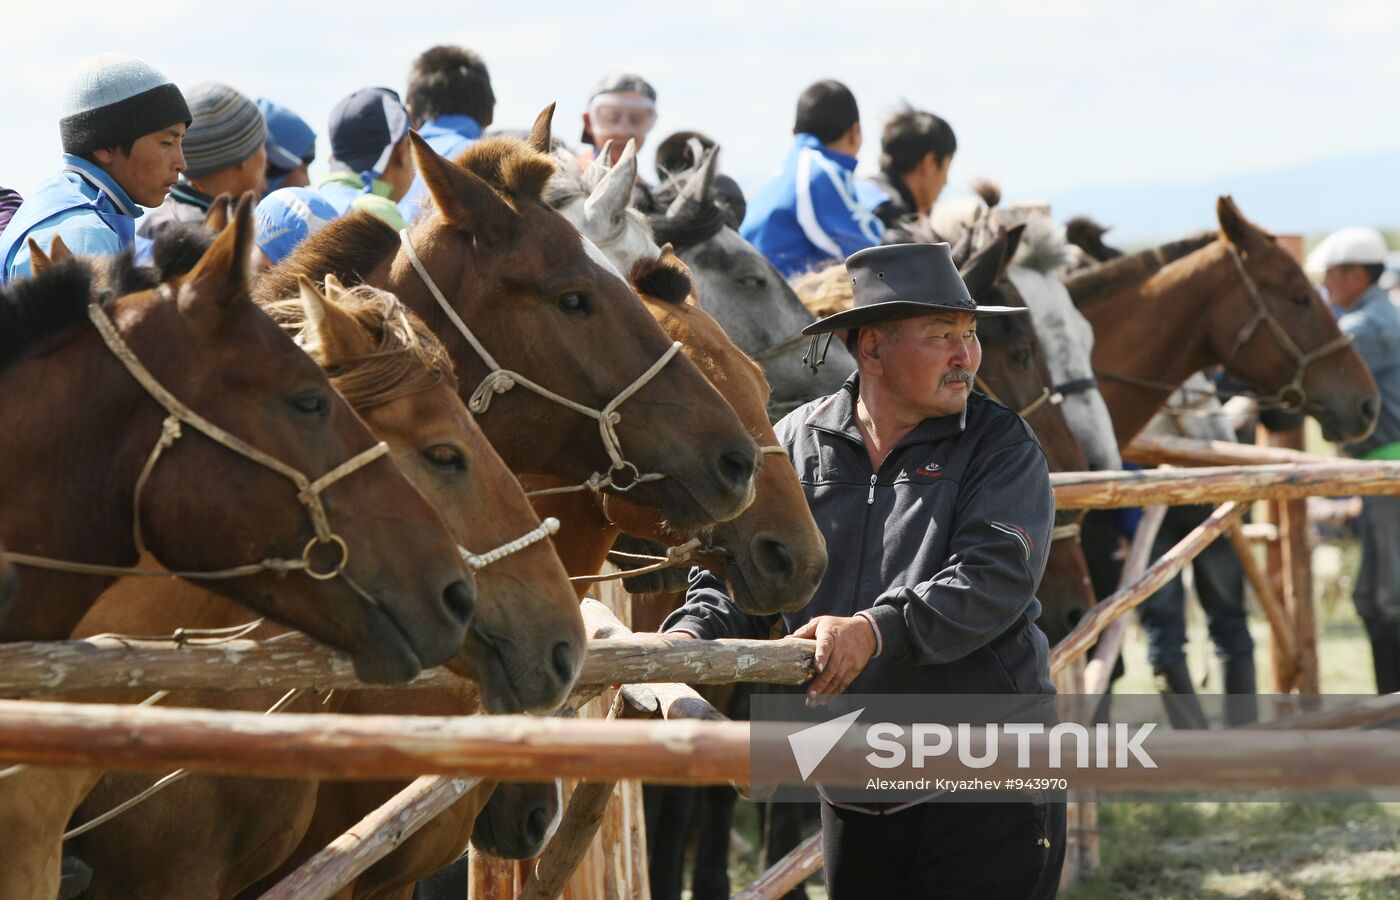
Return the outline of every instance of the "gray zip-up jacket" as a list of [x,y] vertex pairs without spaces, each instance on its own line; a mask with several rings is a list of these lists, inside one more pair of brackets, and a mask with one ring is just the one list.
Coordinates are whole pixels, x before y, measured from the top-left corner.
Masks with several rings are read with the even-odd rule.
[[[792,459],[829,554],[828,570],[808,607],[782,617],[788,634],[818,615],[866,616],[879,637],[876,654],[847,690],[852,693],[1050,693],[1047,640],[1035,623],[1042,607],[1034,595],[1046,563],[1054,517],[1054,506],[1045,457],[1031,429],[1012,411],[974,391],[963,414],[925,420],[900,441],[875,473],[854,418],[859,376],[853,375],[837,393],[794,410],[776,426],[777,437]],[[745,615],[729,602],[722,576],[695,568],[685,604],[668,618],[662,630],[682,630],[701,638],[768,637],[777,618]]]

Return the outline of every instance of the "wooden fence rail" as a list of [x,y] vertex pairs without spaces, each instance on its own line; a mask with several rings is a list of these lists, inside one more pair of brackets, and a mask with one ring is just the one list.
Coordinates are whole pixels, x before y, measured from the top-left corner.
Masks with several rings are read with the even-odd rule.
[[1214,504],[1230,500],[1239,501],[1300,499],[1316,495],[1400,495],[1400,462],[1342,462],[1322,464],[1206,467],[1191,469],[1164,469],[1130,472],[1054,473],[1050,475],[1058,509],[1114,508],[1160,505]]

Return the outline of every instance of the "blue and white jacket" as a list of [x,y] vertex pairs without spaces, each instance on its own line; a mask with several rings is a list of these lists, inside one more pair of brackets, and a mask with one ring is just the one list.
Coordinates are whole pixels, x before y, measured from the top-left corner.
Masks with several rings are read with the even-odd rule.
[[762,187],[750,201],[739,233],[765,255],[786,278],[801,273],[828,259],[842,260],[859,250],[880,244],[883,228],[879,220],[859,202],[853,177],[857,159],[829,149],[812,134],[798,133],[779,175]]
[[[464,115],[444,115],[424,122],[418,130],[419,134],[432,149],[445,158],[453,159],[470,145],[482,136],[483,131],[479,123],[472,117]],[[405,221],[411,223],[417,214],[425,195],[426,187],[421,175],[416,175],[408,191],[399,202],[399,209]]]
[[1381,402],[1378,422],[1372,434],[1362,442],[1345,448],[1349,456],[1361,458],[1391,444],[1400,443],[1400,311],[1391,303],[1385,290],[1373,284],[1351,309],[1342,314],[1338,323],[1342,332],[1353,337],[1355,349],[1365,362],[1378,386]]
[[115,256],[135,241],[135,220],[144,212],[104,169],[83,158],[65,154],[63,170],[42,183],[23,203],[0,235],[0,283],[30,274],[28,242],[31,237],[46,253],[57,234],[75,255]]

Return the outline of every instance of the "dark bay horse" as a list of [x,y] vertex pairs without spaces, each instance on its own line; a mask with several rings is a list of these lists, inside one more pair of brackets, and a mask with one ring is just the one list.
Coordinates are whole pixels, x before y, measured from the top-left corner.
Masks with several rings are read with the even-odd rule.
[[556,166],[548,152],[550,106],[539,118],[528,143],[499,136],[477,142],[454,162],[441,158],[413,134],[415,159],[432,203],[403,236],[371,216],[352,214],[325,227],[259,282],[258,295],[271,298],[294,291],[296,275],[333,273],[348,283],[363,282],[392,291],[431,326],[452,353],[466,399],[491,441],[514,472],[544,472],[575,484],[614,482],[644,503],[663,510],[674,529],[687,532],[735,517],[751,502],[759,450],[717,390],[675,349],[622,278],[592,245],[540,197]]
[[[392,456],[417,487],[440,508],[463,545],[480,554],[537,530],[541,520],[461,402],[446,351],[425,325],[387,293],[363,286],[346,291],[330,276],[325,297],[305,282],[299,299],[272,303],[267,309],[332,376],[332,383],[391,448]],[[401,784],[349,786],[316,782],[191,776],[73,842],[74,850],[95,869],[93,897],[152,896],[229,897],[274,869],[296,850],[318,807],[342,791],[396,791]],[[583,626],[571,585],[548,541],[540,540],[477,570],[479,599],[469,638],[449,666],[473,676],[493,712],[548,711],[563,700],[583,653]],[[247,620],[247,614],[214,596],[164,597],[129,581],[113,587],[83,623],[83,633],[117,630],[160,634],[177,626],[230,627]],[[455,715],[476,712],[478,693],[337,691],[330,708],[345,712]],[[79,810],[78,820],[87,821],[147,787],[151,778],[108,774]],[[266,710],[279,695],[205,692],[175,695],[172,704]],[[481,806],[492,787],[485,784],[459,805]],[[323,707],[320,697],[300,699],[297,711],[310,712]],[[171,614],[176,609],[199,610],[195,620]],[[463,813],[455,807],[436,828]]]
[[[10,552],[105,566],[92,574],[52,570],[49,563],[21,555],[17,595],[0,635],[7,640],[67,638],[115,574],[135,564],[142,544],[168,569],[199,575],[225,569],[233,576],[203,583],[271,618],[352,653],[362,679],[400,681],[449,658],[461,647],[474,602],[474,581],[438,513],[389,461],[364,424],[330,386],[321,370],[250,299],[246,282],[251,244],[251,203],[246,200],[189,274],[154,289],[115,297],[97,311],[89,264],[71,259],[49,264],[36,254],[36,276],[7,287],[3,303],[37,313],[39,350],[0,372],[0,417],[8,431],[0,451],[0,480],[7,485],[0,528]],[[0,897],[52,896],[58,890],[60,839],[68,815],[96,778],[96,772],[33,767],[0,780],[0,826],[8,837]],[[246,567],[260,560],[294,560],[303,553],[312,569],[277,565]],[[66,311],[66,327],[48,327],[60,309]]]
[[1264,396],[1261,405],[1314,415],[1328,441],[1357,441],[1372,430],[1380,407],[1376,385],[1364,363],[1341,334],[1335,320],[1293,257],[1267,232],[1247,220],[1228,196],[1217,202],[1218,232],[1177,242],[1100,265],[1066,278],[1066,287],[1095,330],[1094,362],[1105,401],[1109,404],[1119,445],[1132,440],[1189,374],[1217,365]]

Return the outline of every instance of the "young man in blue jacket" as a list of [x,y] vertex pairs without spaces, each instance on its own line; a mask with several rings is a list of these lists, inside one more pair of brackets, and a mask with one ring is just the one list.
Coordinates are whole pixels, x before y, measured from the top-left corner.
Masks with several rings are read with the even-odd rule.
[[[1017,414],[972,389],[982,352],[976,334],[976,317],[1020,312],[1017,308],[977,306],[957,273],[947,244],[905,244],[867,249],[845,263],[853,283],[854,307],[809,325],[804,334],[844,332],[859,367],[839,392],[796,409],[776,426],[777,438],[790,457],[829,552],[828,568],[807,608],[781,616],[786,633],[816,640],[815,676],[806,689],[810,694],[1051,694],[1047,639],[1035,623],[1041,608],[1035,594],[1048,554],[1055,511],[1047,464],[1034,433]],[[829,897],[1037,897],[1052,894],[1063,860],[1064,806],[1058,803],[952,803],[930,797],[910,804],[852,804],[822,800],[825,875]],[[779,618],[746,615],[731,604],[722,575],[696,568],[683,606],[662,625],[667,638],[767,638]]]
[[67,87],[59,129],[63,148],[63,169],[30,193],[0,234],[0,282],[29,275],[29,238],[46,252],[55,236],[60,236],[69,249],[79,255],[113,256],[135,243],[136,219],[143,214],[141,207],[159,207],[186,167],[181,144],[192,115],[180,90],[156,69],[136,58],[122,53],[101,53],[84,60]]
[[858,108],[853,94],[840,82],[827,80],[812,85],[799,98],[794,128],[795,140],[779,174],[761,188],[750,201],[739,233],[763,253],[785,277],[791,277],[880,243],[884,229],[877,217],[859,202],[853,176],[862,139]]
[[[413,63],[409,76],[405,100],[414,127],[431,148],[444,158],[453,159],[482,136],[484,130],[493,123],[495,98],[488,69],[479,55],[465,48],[451,45],[440,45],[423,52]],[[423,200],[426,188],[419,175],[399,202],[399,209],[405,221],[412,222]]]

